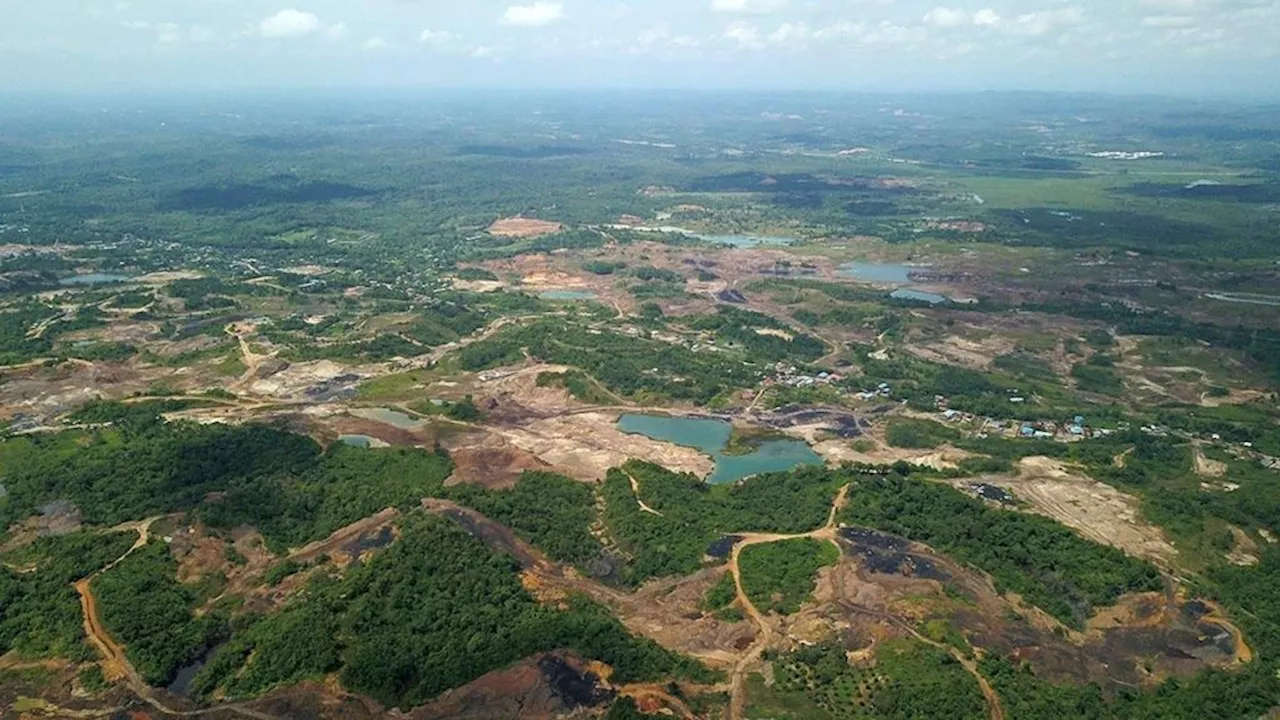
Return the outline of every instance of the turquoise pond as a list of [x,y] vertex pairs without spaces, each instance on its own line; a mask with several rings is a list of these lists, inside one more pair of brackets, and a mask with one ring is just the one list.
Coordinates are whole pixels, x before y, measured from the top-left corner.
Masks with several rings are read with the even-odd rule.
[[59,284],[65,286],[76,286],[121,283],[133,279],[129,276],[104,273],[92,273],[90,274],[78,275],[60,279]]
[[540,293],[538,297],[543,300],[560,301],[588,301],[598,299],[595,293],[580,291],[554,290]]
[[724,455],[723,451],[732,434],[732,425],[721,420],[698,418],[678,418],[652,415],[626,414],[619,419],[618,428],[624,432],[638,434],[657,440],[697,449],[711,456],[716,462],[715,470],[706,481],[712,484],[730,483],[756,474],[790,470],[803,465],[824,465],[823,459],[805,443],[797,440],[770,440],[763,443],[752,453],[745,455]]
[[361,448],[372,448],[374,444],[374,438],[363,435],[343,435],[339,437],[339,442],[345,445]]

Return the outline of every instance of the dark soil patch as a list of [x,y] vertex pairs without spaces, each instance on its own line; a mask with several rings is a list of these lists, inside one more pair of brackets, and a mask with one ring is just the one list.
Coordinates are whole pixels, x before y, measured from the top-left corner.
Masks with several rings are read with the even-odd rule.
[[710,544],[707,550],[707,555],[714,558],[723,559],[728,558],[732,552],[733,547],[744,538],[740,536],[736,535],[727,535],[717,540]]

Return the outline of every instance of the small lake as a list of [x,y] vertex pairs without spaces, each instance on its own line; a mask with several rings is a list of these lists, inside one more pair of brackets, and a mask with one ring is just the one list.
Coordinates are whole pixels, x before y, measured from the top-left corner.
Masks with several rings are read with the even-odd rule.
[[385,408],[362,408],[350,411],[350,415],[387,424],[400,429],[415,429],[423,425],[424,421],[399,411]]
[[909,289],[897,289],[890,294],[890,297],[896,299],[920,301],[936,305],[950,302],[949,298],[935,293],[926,292]]
[[911,284],[910,272],[918,268],[900,263],[882,263],[850,262],[840,266],[837,272],[838,275],[866,282],[898,284]]
[[92,273],[90,274],[78,275],[61,279],[58,283],[63,286],[83,286],[119,283],[126,282],[132,279],[130,276],[104,273]]
[[591,292],[563,290],[551,290],[539,294],[538,297],[543,300],[560,301],[589,301],[597,299],[597,295]]
[[796,238],[760,235],[705,235],[694,233],[689,233],[693,236],[710,243],[722,245],[727,245],[738,248],[751,248],[763,246],[771,246],[790,245],[796,242]]
[[771,246],[790,245],[796,243],[798,238],[777,236],[749,234],[705,234],[692,231],[685,228],[670,226],[636,226],[615,225],[607,227],[617,229],[644,232],[678,234],[698,239],[710,243],[741,248],[752,248],[762,246]]
[[206,663],[205,659],[202,659],[180,669],[172,681],[166,688],[168,692],[185,696],[189,689],[191,683],[199,672],[202,670]]
[[753,452],[746,455],[727,455],[722,453],[732,434],[732,425],[721,420],[698,418],[680,418],[635,414],[625,414],[618,420],[618,428],[624,432],[643,435],[652,439],[697,449],[711,456],[716,462],[715,470],[706,481],[711,484],[726,484],[757,474],[790,470],[802,465],[824,465],[824,460],[803,441],[787,439],[765,441]]
[[342,444],[354,447],[367,449],[373,447],[374,443],[374,438],[363,435],[340,435],[339,440]]

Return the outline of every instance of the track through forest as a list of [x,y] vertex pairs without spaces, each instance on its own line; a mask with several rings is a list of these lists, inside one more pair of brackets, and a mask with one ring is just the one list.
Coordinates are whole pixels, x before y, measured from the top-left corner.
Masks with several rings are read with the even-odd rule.
[[[799,539],[811,539],[829,542],[841,550],[837,537],[836,517],[847,501],[850,485],[843,485],[835,497],[826,523],[823,527],[808,533],[789,535],[746,533],[739,534],[742,539],[734,546],[730,559],[730,571],[734,580],[737,599],[747,616],[760,630],[756,639],[739,660],[732,674],[730,691],[729,720],[740,720],[744,719],[747,700],[746,683],[749,671],[773,641],[775,635],[774,628],[768,620],[752,603],[743,586],[740,565],[741,552],[747,547]],[[956,659],[977,681],[986,701],[991,720],[1004,720],[1004,712],[998,696],[985,678],[979,673],[975,660],[966,657],[957,649],[926,638],[908,623],[898,618],[859,606],[843,603],[847,609],[871,615],[890,623],[922,642],[946,652]]]
[[[136,696],[162,714],[180,717],[194,717],[217,712],[230,712],[258,720],[279,720],[270,715],[254,710],[245,703],[227,704],[195,711],[184,711],[169,707],[143,679],[127,658],[124,647],[111,636],[101,621],[97,600],[92,591],[93,580],[113,568],[150,540],[150,529],[159,517],[119,526],[112,531],[135,531],[140,536],[131,548],[107,566],[74,584],[80,598],[86,635],[101,654],[103,673],[110,681],[124,681]],[[747,617],[759,630],[750,646],[734,657],[734,666],[728,683],[699,689],[729,693],[728,720],[744,720],[747,701],[746,680],[766,649],[777,639],[777,630],[749,599],[742,581],[740,556],[747,547],[799,539],[811,539],[829,542],[839,547],[837,516],[846,503],[851,485],[845,485],[835,494],[825,525],[808,533],[793,534],[741,533],[728,561],[737,599]],[[566,569],[518,537],[511,529],[473,510],[447,500],[424,499],[421,509],[450,518],[495,550],[511,555],[525,570],[551,583],[610,604],[628,600],[627,594]],[[1005,720],[999,697],[978,671],[975,661],[962,655],[959,650],[922,636],[910,623],[880,611],[843,601],[842,608],[887,622],[921,642],[949,653],[976,679],[987,703],[991,720]],[[687,705],[658,685],[639,684],[617,688],[623,695],[659,701],[682,718],[694,718]],[[388,510],[333,533],[328,539],[294,552],[296,556],[336,542],[348,540],[351,534],[391,520],[398,513]],[[642,508],[639,482],[632,477],[632,487]]]
[[[180,717],[194,717],[219,712],[230,712],[258,720],[280,720],[274,716],[256,711],[241,704],[220,705],[213,708],[191,711],[183,711],[172,708],[156,697],[155,691],[143,679],[127,658],[125,648],[112,637],[101,621],[97,600],[92,591],[92,581],[117,566],[134,552],[148,544],[151,526],[162,518],[154,517],[148,519],[111,528],[110,532],[138,532],[138,539],[125,553],[109,564],[91,575],[76,582],[74,586],[79,595],[83,617],[84,630],[90,641],[102,656],[101,667],[105,678],[110,682],[124,681],[131,691],[140,699],[163,714]],[[61,708],[51,708],[64,717],[78,716]]]

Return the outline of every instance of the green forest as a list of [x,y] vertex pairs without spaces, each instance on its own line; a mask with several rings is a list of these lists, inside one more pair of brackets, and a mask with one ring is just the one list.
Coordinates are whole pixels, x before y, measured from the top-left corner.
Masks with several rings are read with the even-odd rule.
[[156,686],[166,686],[181,668],[201,658],[207,650],[219,641],[225,629],[225,618],[215,613],[198,617],[194,615],[197,599],[192,589],[177,581],[177,565],[163,540],[153,540],[93,581],[92,588],[98,600],[103,623],[114,638],[125,646],[128,658],[146,682]]
[[[605,523],[610,535],[630,559],[622,570],[621,581],[634,586],[650,578],[691,573],[701,568],[708,546],[723,535],[747,531],[798,534],[822,527],[842,479],[819,468],[802,468],[790,473],[763,474],[733,485],[711,486],[693,475],[674,473],[655,465],[634,461],[609,472],[600,491],[606,502]],[[659,516],[639,510],[628,475],[636,478],[643,501],[663,515]]]
[[741,553],[739,563],[744,591],[751,602],[759,611],[789,615],[795,613],[810,596],[814,587],[817,572],[823,567],[834,564],[839,560],[840,550],[830,542],[804,538],[746,547]]
[[616,682],[652,681],[673,678],[711,679],[712,675],[698,663],[663,650],[650,641],[633,638],[607,610],[578,597],[564,611],[540,606],[521,586],[513,559],[493,552],[449,520],[417,514],[404,520],[402,539],[341,578],[322,575],[279,614],[263,618],[236,633],[214,655],[194,683],[205,695],[220,687],[231,697],[253,696],[274,687],[338,670],[345,687],[391,706],[410,708],[488,672],[538,652],[568,648],[614,667]]
[[6,553],[0,557],[0,656],[12,650],[25,658],[68,658],[74,660],[85,660],[93,657],[93,651],[86,642],[79,596],[72,584],[96,572],[128,550],[137,537],[131,533],[100,533],[84,531],[56,537],[44,537],[23,548]]

